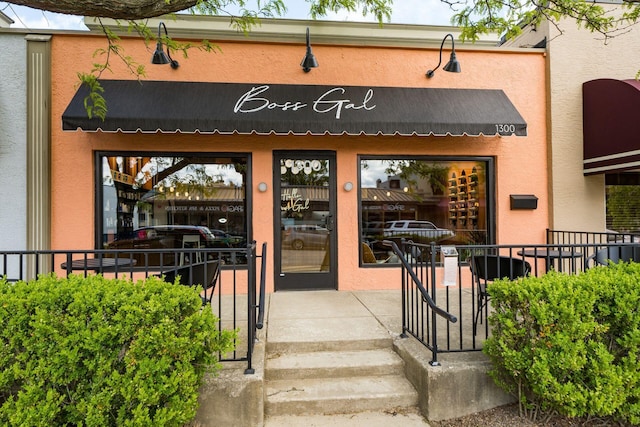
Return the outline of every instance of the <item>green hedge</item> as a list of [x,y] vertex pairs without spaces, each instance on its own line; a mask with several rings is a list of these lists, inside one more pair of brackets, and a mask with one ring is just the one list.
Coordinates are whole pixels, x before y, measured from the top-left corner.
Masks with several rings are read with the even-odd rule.
[[210,309],[202,309],[200,297],[192,288],[166,283],[156,277],[135,283],[125,279],[106,279],[101,276],[58,278],[52,275],[29,282],[9,283],[0,279],[0,421],[0,425],[15,426],[180,426],[193,419],[197,409],[198,390],[205,372],[217,369],[217,353],[231,350],[236,333],[216,330],[216,321]]
[[484,351],[492,359],[493,369],[490,373],[498,385],[518,398],[523,410],[549,414],[554,412],[571,417],[609,417],[634,424],[640,424],[640,264],[622,263],[609,267],[595,267],[580,275],[569,275],[551,272],[540,278],[530,277],[511,282],[507,280],[496,281],[488,287],[494,312],[489,319],[493,335],[485,342]]

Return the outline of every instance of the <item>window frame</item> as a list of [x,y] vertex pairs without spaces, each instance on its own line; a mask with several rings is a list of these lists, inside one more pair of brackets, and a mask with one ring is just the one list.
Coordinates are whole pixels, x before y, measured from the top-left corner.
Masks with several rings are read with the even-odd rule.
[[94,151],[94,193],[95,197],[94,202],[94,247],[97,249],[102,249],[102,242],[104,226],[103,221],[103,205],[104,195],[102,181],[102,158],[118,156],[127,157],[204,157],[208,158],[215,157],[227,158],[232,157],[238,157],[245,158],[247,166],[245,188],[245,204],[246,208],[245,212],[247,243],[253,242],[253,216],[252,153],[246,152],[196,152],[164,151],[160,152],[146,151],[98,150],[100,151]]
[[[358,240],[361,241],[363,234],[363,212],[361,200],[362,198],[362,175],[361,173],[362,161],[367,160],[417,160],[429,162],[482,162],[486,164],[486,172],[485,176],[486,182],[486,217],[487,219],[486,230],[487,245],[495,244],[497,225],[496,220],[497,216],[496,197],[496,170],[495,166],[496,160],[494,156],[460,156],[420,155],[412,154],[400,155],[396,154],[392,155],[360,154],[357,157],[357,204],[358,226]],[[377,268],[400,267],[401,263],[363,263],[363,251],[359,243],[358,258],[358,263],[360,268]]]

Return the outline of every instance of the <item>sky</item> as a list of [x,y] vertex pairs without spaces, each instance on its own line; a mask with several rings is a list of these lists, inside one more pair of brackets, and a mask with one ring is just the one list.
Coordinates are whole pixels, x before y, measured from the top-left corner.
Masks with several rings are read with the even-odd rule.
[[[78,16],[48,13],[33,9],[9,4],[4,2],[0,2],[0,10],[15,21],[10,28],[49,29],[62,29],[81,30],[86,29],[83,23],[83,18]],[[391,23],[431,25],[450,25],[451,9],[439,0],[394,0]],[[301,19],[308,19],[308,3],[297,0],[289,0],[287,3],[288,11],[282,18]],[[363,17],[361,13],[349,14],[345,12],[340,14],[329,16],[323,19],[340,21],[345,20],[371,22],[376,20],[372,17]]]

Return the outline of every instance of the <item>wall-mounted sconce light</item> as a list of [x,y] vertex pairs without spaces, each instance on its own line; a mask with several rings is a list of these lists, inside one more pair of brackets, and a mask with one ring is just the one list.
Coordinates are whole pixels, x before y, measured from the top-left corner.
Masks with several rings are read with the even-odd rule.
[[442,60],[442,56],[443,46],[448,36],[451,38],[452,45],[452,49],[449,62],[443,67],[444,71],[450,72],[461,73],[461,68],[459,63],[457,60],[455,52],[455,47],[453,35],[449,33],[443,38],[440,49],[439,56],[439,61],[437,66],[432,70],[428,70],[426,74],[427,78],[432,78],[436,70],[440,67]]
[[310,38],[309,29],[307,26],[306,33],[306,53],[300,65],[304,72],[309,72],[311,68],[315,68],[318,67],[318,63],[315,57],[312,52],[310,42]]
[[353,187],[353,183],[351,182],[345,182],[345,183],[343,187],[346,192],[348,192],[352,191]]
[[267,184],[264,182],[260,182],[258,185],[258,190],[261,192],[266,192],[268,187],[267,188]]
[[163,22],[160,22],[158,28],[157,46],[152,58],[151,62],[154,64],[170,64],[173,69],[178,69],[179,65],[178,61],[172,59],[169,52],[169,48],[167,45],[167,52],[165,53],[161,37],[161,29],[164,28],[165,36],[169,37],[168,36],[167,28]]

